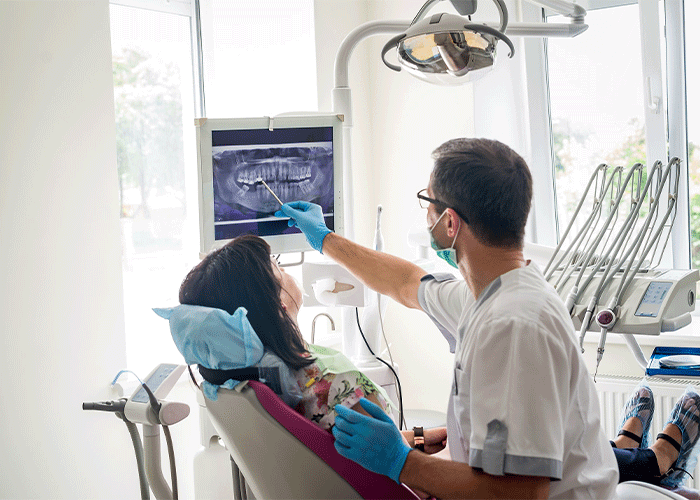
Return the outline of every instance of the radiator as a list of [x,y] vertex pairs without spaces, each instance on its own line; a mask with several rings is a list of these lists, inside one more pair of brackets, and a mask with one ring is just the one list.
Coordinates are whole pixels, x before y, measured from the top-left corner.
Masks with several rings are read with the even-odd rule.
[[[598,376],[596,384],[601,406],[602,424],[605,435],[611,439],[615,437],[624,406],[626,401],[641,379],[637,377],[609,376]],[[648,383],[654,394],[655,410],[650,432],[650,442],[654,441],[657,434],[664,428],[670,414],[678,399],[690,382],[686,380],[647,378]],[[694,471],[689,471],[694,478],[688,477],[685,486],[696,489],[700,489],[700,466],[697,466]]]

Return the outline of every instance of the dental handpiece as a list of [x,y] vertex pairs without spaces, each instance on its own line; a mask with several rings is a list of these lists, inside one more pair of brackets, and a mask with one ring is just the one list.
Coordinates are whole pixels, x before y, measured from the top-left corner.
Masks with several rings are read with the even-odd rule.
[[602,329],[601,332],[598,346],[597,351],[597,363],[596,367],[599,365],[602,359],[605,349],[605,345],[607,333],[607,329]]
[[604,349],[606,338],[607,333],[607,329],[603,328],[601,331],[600,338],[597,350],[597,354],[596,367],[594,377],[594,383],[597,376],[598,369],[604,353]]
[[[614,312],[614,301],[609,306],[609,307],[600,311],[596,316],[596,321],[601,328],[599,343],[597,348],[596,375],[605,350],[605,344],[608,330],[613,327],[616,321],[616,316]],[[594,379],[595,381],[595,374]]]

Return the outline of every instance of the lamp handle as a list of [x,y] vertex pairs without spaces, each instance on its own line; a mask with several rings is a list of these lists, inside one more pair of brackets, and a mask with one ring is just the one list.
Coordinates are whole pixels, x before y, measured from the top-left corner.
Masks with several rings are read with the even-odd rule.
[[386,66],[393,70],[397,72],[401,72],[401,67],[393,64],[389,63],[385,58],[386,53],[398,44],[406,36],[405,32],[390,39],[385,45],[382,50],[381,56],[383,61]]

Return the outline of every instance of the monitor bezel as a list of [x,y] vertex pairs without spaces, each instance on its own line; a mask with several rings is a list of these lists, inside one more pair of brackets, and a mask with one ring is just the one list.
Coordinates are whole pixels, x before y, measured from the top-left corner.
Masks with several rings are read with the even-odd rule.
[[[342,235],[344,230],[343,189],[343,151],[342,116],[334,114],[320,114],[288,115],[273,117],[223,118],[195,118],[198,164],[199,229],[200,233],[200,257],[223,246],[230,240],[215,240],[214,227],[214,201],[212,143],[212,132],[231,130],[266,130],[319,127],[332,127],[333,133],[334,219],[334,232]],[[272,254],[302,252],[312,250],[303,233],[272,236],[260,236],[270,244]]]

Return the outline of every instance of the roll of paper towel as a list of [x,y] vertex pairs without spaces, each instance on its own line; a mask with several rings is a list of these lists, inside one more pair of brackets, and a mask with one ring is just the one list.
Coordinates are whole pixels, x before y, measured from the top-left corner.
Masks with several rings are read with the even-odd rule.
[[312,284],[312,286],[316,300],[320,303],[327,306],[334,306],[341,302],[352,294],[354,286],[347,284],[338,282],[331,278],[324,278],[326,279],[321,279]]

